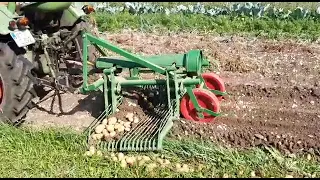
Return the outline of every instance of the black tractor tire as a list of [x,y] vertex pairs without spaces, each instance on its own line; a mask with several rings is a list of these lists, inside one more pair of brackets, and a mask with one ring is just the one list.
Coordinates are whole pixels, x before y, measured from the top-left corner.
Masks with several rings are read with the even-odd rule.
[[25,58],[21,55],[16,55],[14,51],[5,43],[0,43],[0,79],[2,94],[0,97],[0,122],[1,122],[13,125],[17,125],[21,124],[28,111],[32,108],[32,99],[37,96],[34,90],[31,72],[32,67],[32,63]]

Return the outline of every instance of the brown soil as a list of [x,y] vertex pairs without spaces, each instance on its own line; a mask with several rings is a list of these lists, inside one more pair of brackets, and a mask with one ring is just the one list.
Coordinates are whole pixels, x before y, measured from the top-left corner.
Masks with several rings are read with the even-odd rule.
[[128,113],[132,113],[141,120],[147,118],[146,113],[145,105],[143,102],[143,96],[137,91],[135,91],[125,96],[122,103],[118,108],[119,111],[112,115],[118,119],[125,120]]
[[[221,107],[226,116],[217,118],[212,124],[200,124],[184,120],[176,121],[172,130],[171,137],[192,137],[208,139],[226,145],[246,148],[264,144],[275,147],[286,152],[301,152],[308,151],[319,154],[320,146],[320,79],[320,66],[319,60],[320,44],[301,42],[291,40],[285,41],[276,41],[253,38],[239,37],[216,37],[208,35],[184,34],[162,35],[156,35],[131,32],[124,32],[120,34],[108,34],[107,39],[124,48],[143,54],[184,53],[191,49],[203,49],[210,60],[216,60],[221,67],[207,70],[216,72],[224,79],[229,96],[222,102]],[[40,114],[40,111],[29,112],[28,117],[33,114]],[[46,119],[53,118],[47,115]],[[39,122],[43,120],[35,120]]]

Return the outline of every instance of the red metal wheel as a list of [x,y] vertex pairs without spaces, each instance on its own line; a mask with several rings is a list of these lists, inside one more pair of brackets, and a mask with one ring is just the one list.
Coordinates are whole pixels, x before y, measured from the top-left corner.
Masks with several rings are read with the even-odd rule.
[[[219,76],[214,73],[203,73],[202,76],[203,80],[204,78],[205,83],[209,90],[217,90],[223,92],[227,91],[226,90],[225,87],[224,82]],[[220,102],[223,98],[224,97],[220,95],[216,95]],[[201,85],[197,85],[198,89],[200,86]]]
[[[197,112],[188,94],[186,94],[182,97],[181,101],[180,108],[181,113],[185,119],[191,120],[202,123],[214,121],[215,117],[206,113],[203,113],[204,117],[205,118],[202,118],[198,117]],[[193,92],[200,106],[200,107],[205,108],[217,113],[220,111],[220,104],[218,99],[215,95],[215,94],[205,89],[195,88],[197,89],[193,89]]]

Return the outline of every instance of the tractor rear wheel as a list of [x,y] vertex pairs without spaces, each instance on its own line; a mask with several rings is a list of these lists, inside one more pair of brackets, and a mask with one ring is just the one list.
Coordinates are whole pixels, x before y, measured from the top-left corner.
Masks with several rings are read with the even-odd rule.
[[5,43],[0,43],[0,121],[6,123],[14,125],[19,125],[31,107],[32,102],[31,101],[36,95],[33,86],[33,81],[29,78],[32,77],[31,73],[32,63],[22,56],[20,55],[16,55],[14,51]]

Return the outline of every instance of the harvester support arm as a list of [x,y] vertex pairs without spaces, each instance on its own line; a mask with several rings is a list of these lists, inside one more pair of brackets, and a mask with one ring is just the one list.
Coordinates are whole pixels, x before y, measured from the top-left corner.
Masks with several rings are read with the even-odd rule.
[[[159,66],[139,57],[120,48],[102,39],[97,38],[88,33],[84,33],[84,38],[87,38],[87,40],[95,44],[103,47],[120,55],[124,57],[132,60],[144,67],[148,68],[152,70],[161,74],[165,74],[166,73],[166,69]],[[87,56],[84,51],[84,56]]]

